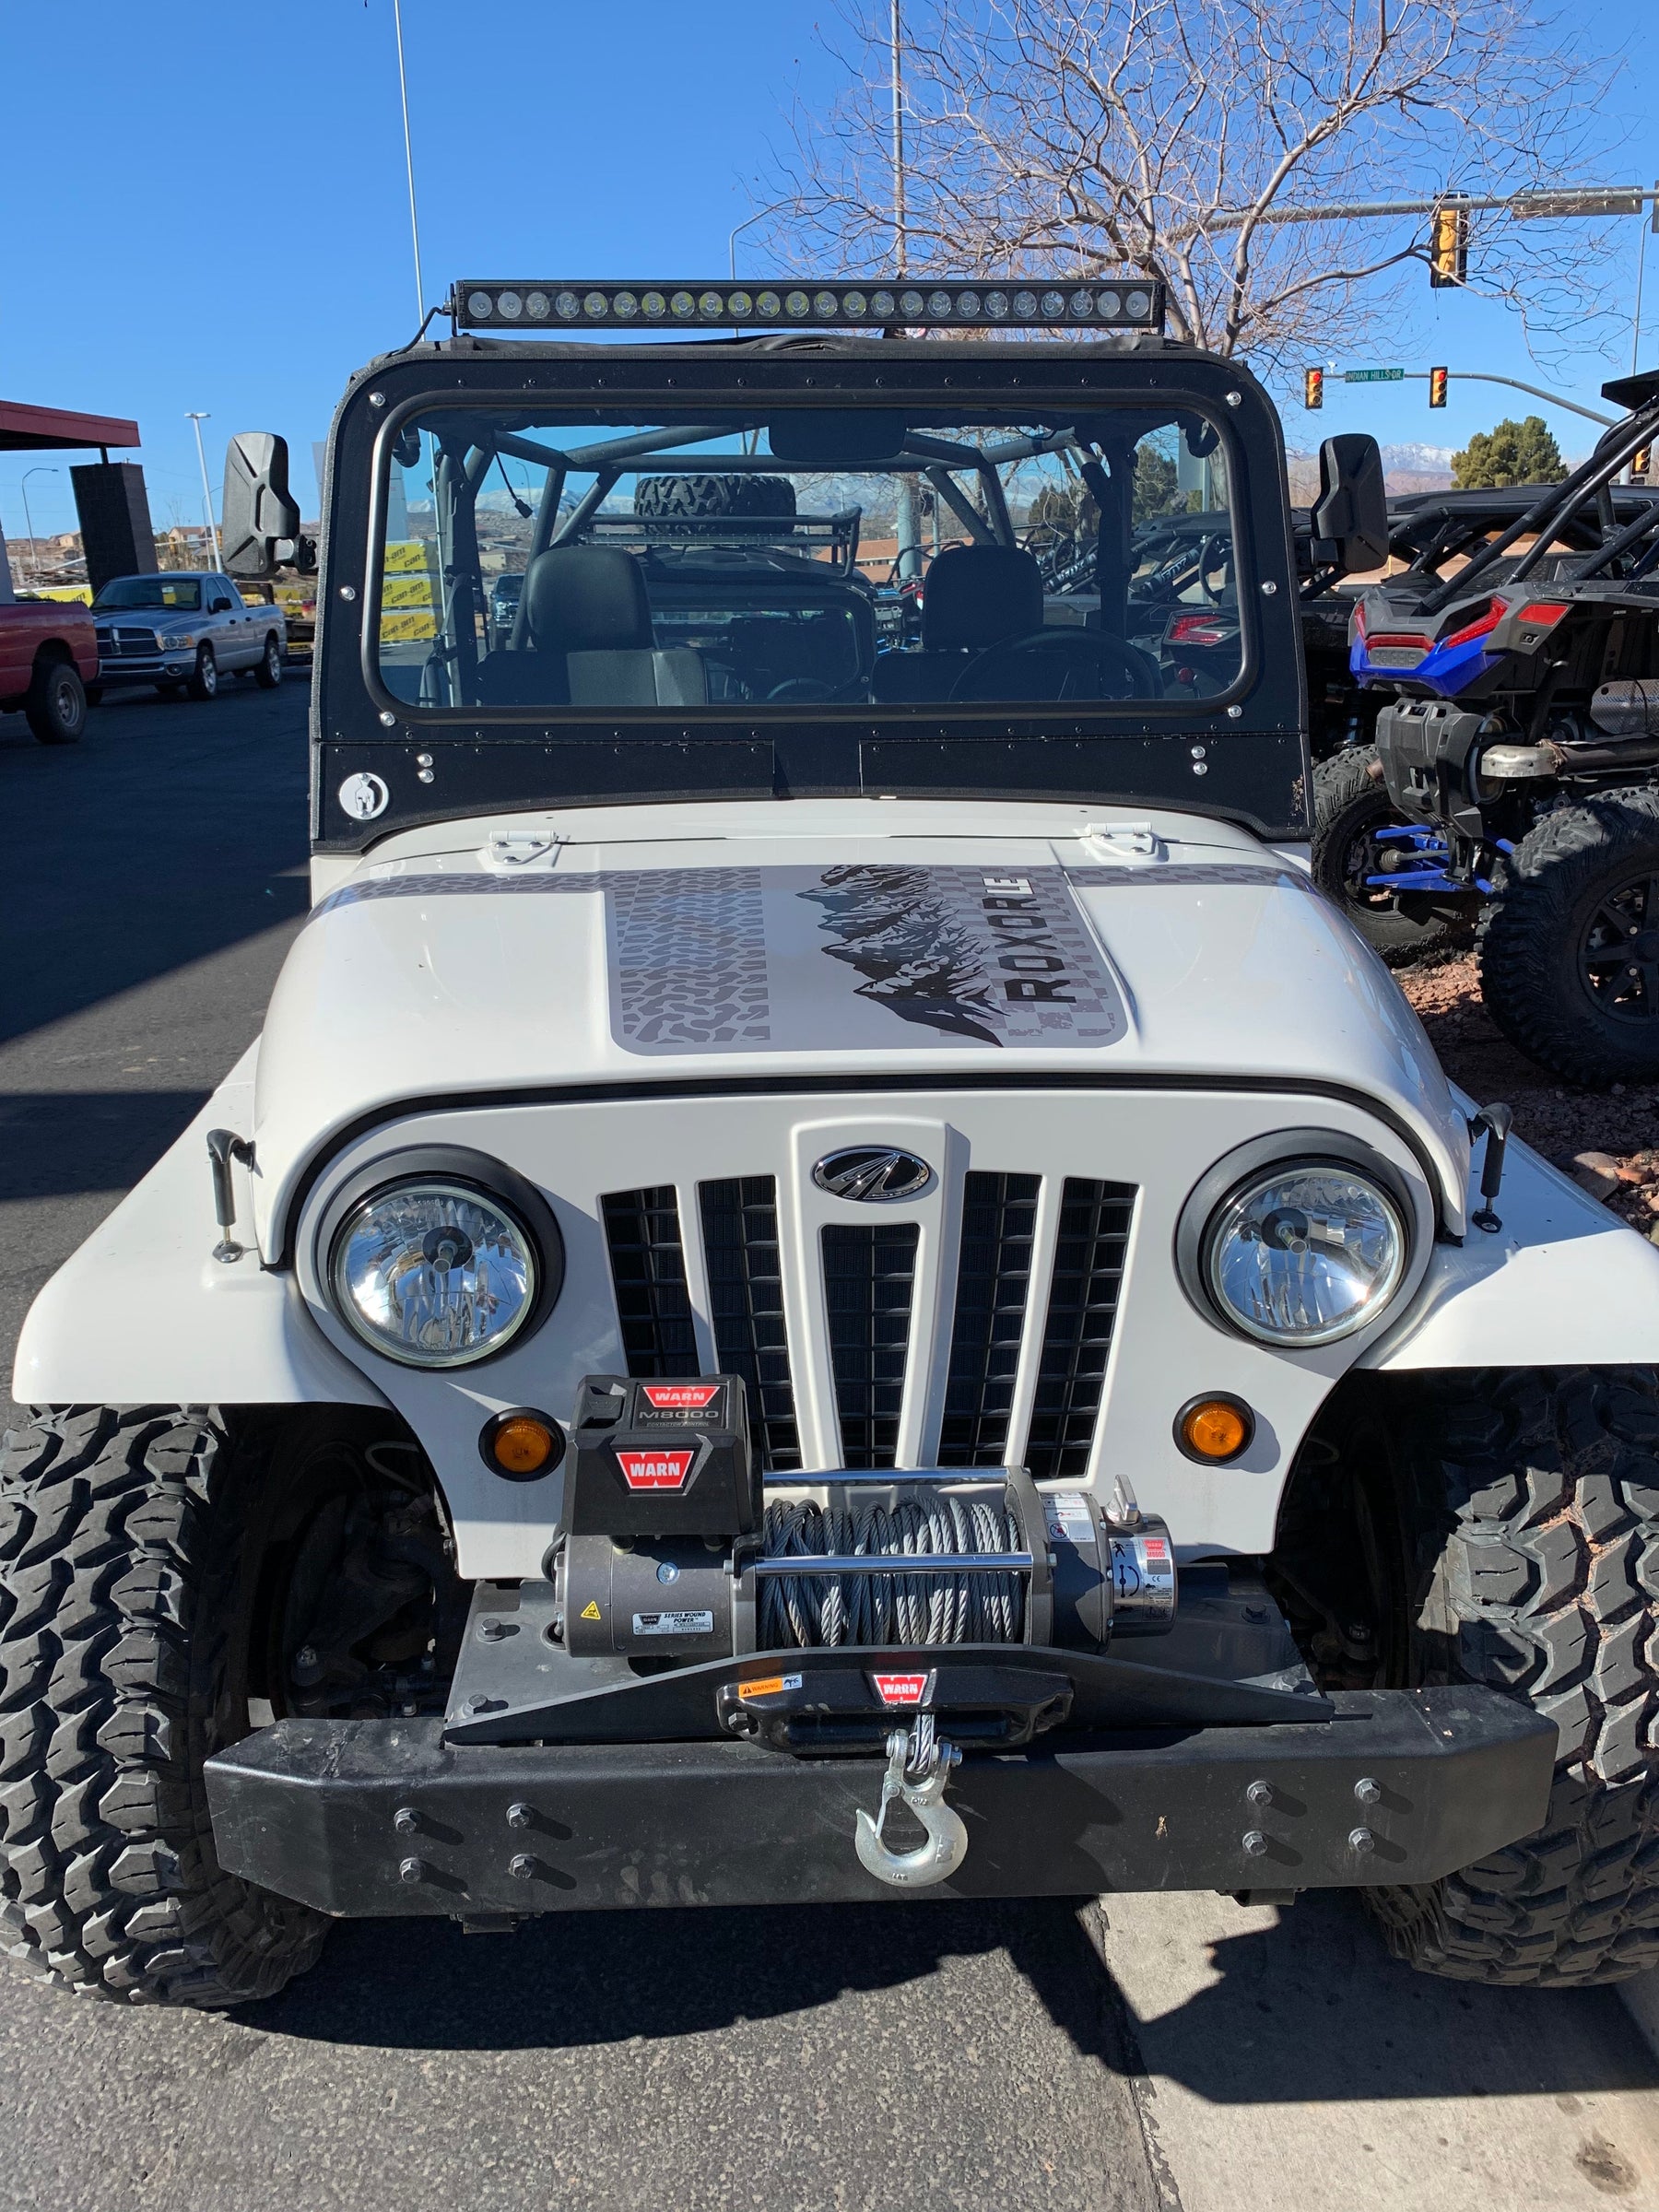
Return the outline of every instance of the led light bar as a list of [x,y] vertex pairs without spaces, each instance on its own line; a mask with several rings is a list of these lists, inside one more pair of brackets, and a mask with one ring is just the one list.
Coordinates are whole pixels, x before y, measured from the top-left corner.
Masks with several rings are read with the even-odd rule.
[[816,280],[766,284],[462,280],[453,285],[449,311],[457,328],[505,331],[599,329],[972,327],[1162,330],[1166,313],[1163,286],[1138,278],[1039,283],[929,280],[888,285],[833,283]]

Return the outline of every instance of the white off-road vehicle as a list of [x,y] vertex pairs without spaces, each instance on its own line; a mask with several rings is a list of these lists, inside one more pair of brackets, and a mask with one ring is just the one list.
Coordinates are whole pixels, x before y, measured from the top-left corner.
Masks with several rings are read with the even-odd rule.
[[[1659,1253],[1634,1236],[1452,1089],[1390,975],[1308,880],[1306,699],[1281,435],[1266,394],[1241,367],[1163,340],[1154,287],[1097,280],[1064,288],[461,284],[450,338],[384,357],[351,382],[330,441],[312,735],[313,903],[253,1047],[194,1125],[40,1294],[22,1335],[0,1509],[0,1912],[12,1955],[64,1984],[123,1998],[229,2004],[280,1987],[340,1915],[449,1915],[476,1929],[571,1909],[1208,1888],[1281,1900],[1311,1886],[1364,1887],[1400,1957],[1453,1976],[1554,1984],[1619,1977],[1659,1961],[1654,1621],[1659,1573]],[[1373,562],[1384,525],[1374,446],[1332,441],[1313,533],[1323,568]],[[252,574],[294,547],[276,446],[239,488],[238,561]]]

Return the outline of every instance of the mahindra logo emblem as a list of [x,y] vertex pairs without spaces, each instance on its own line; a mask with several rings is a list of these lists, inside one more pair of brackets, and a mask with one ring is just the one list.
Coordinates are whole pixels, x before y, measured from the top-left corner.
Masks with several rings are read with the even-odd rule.
[[933,1171],[925,1161],[912,1153],[888,1147],[855,1147],[832,1153],[820,1159],[812,1170],[813,1180],[818,1187],[842,1199],[877,1203],[906,1199],[919,1194],[933,1180]]

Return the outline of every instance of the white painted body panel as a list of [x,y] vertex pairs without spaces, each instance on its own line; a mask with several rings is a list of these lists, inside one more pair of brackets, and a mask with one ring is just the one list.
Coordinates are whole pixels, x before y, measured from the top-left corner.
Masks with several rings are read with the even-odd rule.
[[[264,1036],[177,1144],[40,1295],[20,1341],[15,1391],[26,1402],[391,1403],[420,1435],[445,1488],[466,1576],[537,1576],[557,1519],[559,1480],[508,1485],[485,1470],[476,1440],[488,1415],[512,1404],[567,1414],[581,1375],[625,1366],[602,1224],[601,1195],[651,1182],[677,1188],[700,1355],[716,1364],[698,1223],[698,1183],[736,1174],[776,1176],[791,1361],[806,1466],[839,1462],[818,1234],[826,1220],[871,1217],[811,1184],[812,1162],[841,1144],[893,1143],[919,1152],[939,1173],[920,1199],[880,1209],[922,1231],[899,1464],[926,1465],[936,1449],[948,1354],[960,1178],[971,1169],[1041,1174],[1032,1284],[1046,1285],[1066,1174],[1135,1184],[1139,1196],[1088,1480],[1107,1488],[1124,1474],[1186,1549],[1265,1551],[1294,1450],[1330,1389],[1347,1370],[1659,1359],[1659,1254],[1517,1143],[1512,1145],[1499,1237],[1463,1228],[1470,1170],[1465,1115],[1393,980],[1281,857],[1224,824],[1155,816],[1149,853],[1101,834],[1102,809],[841,803],[619,810],[447,825],[398,836],[358,866],[289,953]],[[869,1041],[886,1015],[856,1004],[857,1036],[827,998],[822,1042],[630,1050],[617,1020],[602,872],[800,869],[801,864],[1065,871],[1124,1017],[1109,1043],[986,1041],[894,1020],[886,1042]],[[528,1175],[553,1205],[568,1248],[564,1294],[535,1335],[479,1368],[432,1374],[372,1355],[335,1318],[319,1284],[316,1228],[345,1177],[410,1143],[470,1145]],[[1411,1189],[1418,1218],[1415,1263],[1392,1309],[1369,1331],[1317,1352],[1283,1353],[1231,1335],[1194,1307],[1178,1282],[1171,1246],[1182,1203],[1213,1161],[1251,1137],[1297,1126],[1358,1135],[1389,1159]],[[1171,1430],[1177,1406],[1199,1390],[1235,1390],[1256,1408],[1259,1432],[1240,1465],[1206,1471],[1179,1455]],[[220,1124],[254,1138],[257,1171],[237,1171],[240,1235],[257,1226],[265,1254],[218,1265],[204,1134]],[[1018,1458],[1032,1412],[1042,1312],[1031,1293],[1006,1451]],[[559,871],[570,890],[497,888]]]

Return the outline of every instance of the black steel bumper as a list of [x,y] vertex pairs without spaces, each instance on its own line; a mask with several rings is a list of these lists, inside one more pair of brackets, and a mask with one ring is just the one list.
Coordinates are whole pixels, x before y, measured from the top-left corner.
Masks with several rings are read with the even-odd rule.
[[[438,1721],[278,1723],[213,1759],[206,1769],[216,1850],[225,1869],[335,1915],[485,1915],[640,1905],[721,1905],[877,1900],[900,1894],[867,1876],[853,1853],[854,1811],[877,1805],[882,1764],[870,1759],[800,1759],[740,1741],[540,1746],[451,1744]],[[1044,1737],[1026,1749],[968,1758],[955,1771],[948,1794],[970,1830],[968,1856],[935,1896],[994,1897],[1166,1889],[1278,1889],[1430,1881],[1535,1830],[1544,1818],[1558,1736],[1554,1725],[1494,1690],[1451,1688],[1337,1695],[1329,1720]]]

